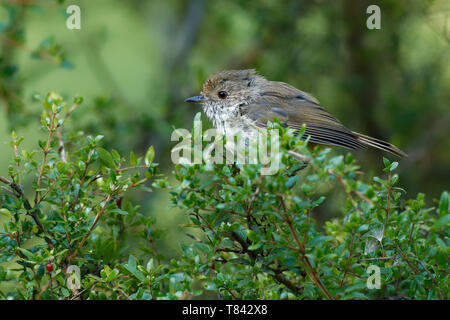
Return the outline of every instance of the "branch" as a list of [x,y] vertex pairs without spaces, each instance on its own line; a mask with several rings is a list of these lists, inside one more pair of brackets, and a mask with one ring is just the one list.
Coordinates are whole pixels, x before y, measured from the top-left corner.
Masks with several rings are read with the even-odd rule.
[[307,268],[307,272],[310,277],[314,283],[318,286],[328,299],[333,300],[333,298],[327,289],[323,284],[311,264],[306,254],[305,248],[300,241],[295,230],[293,226],[292,221],[289,216],[287,211],[286,206],[282,197],[280,197],[281,204],[285,214],[281,214],[281,215],[288,225],[290,231],[298,247],[298,250],[300,254],[300,258]]
[[[30,204],[28,200],[25,196],[23,192],[21,187],[13,181],[10,181],[4,177],[0,176],[0,182],[2,182],[9,185],[15,194],[17,198],[22,200],[24,206],[27,212],[27,215],[31,216],[35,223],[38,227],[44,234],[49,234],[40,220],[38,214],[39,210],[37,209],[33,209]],[[54,247],[53,242],[52,244],[51,239],[44,235],[44,239],[52,250]]]
[[108,194],[104,201],[104,204],[101,209],[97,214],[90,228],[83,238],[78,246],[78,247],[68,258],[68,262],[70,263],[75,257],[78,253],[79,249],[81,249],[87,239],[90,235],[92,231],[95,227],[102,216],[106,210],[108,203],[112,196]]
[[[55,123],[56,113],[52,112],[52,116],[49,130],[49,133],[46,145],[44,149],[44,153],[42,162],[40,170],[39,171],[38,169],[39,173],[37,184],[38,189],[39,188],[43,174],[48,153],[49,153],[50,149],[50,145],[53,134],[54,130],[55,132],[55,126],[54,128]],[[39,191],[36,191],[35,196],[35,204],[37,203],[39,194]]]
[[341,288],[345,281],[345,278],[347,274],[353,251],[354,241],[354,239],[355,235],[353,231],[350,247],[349,250],[349,256],[347,260],[346,266],[345,268],[343,277],[339,286]]
[[[276,280],[281,283],[285,285],[285,286],[296,294],[299,295],[303,293],[304,288],[305,287],[296,285],[293,283],[282,274],[283,271],[278,269],[267,266],[274,274],[267,273],[270,275]],[[253,261],[257,261],[257,256],[254,251],[248,250],[248,245],[245,240],[242,239],[237,233],[233,232],[230,234],[232,238],[240,244],[242,248],[242,252],[245,252]]]

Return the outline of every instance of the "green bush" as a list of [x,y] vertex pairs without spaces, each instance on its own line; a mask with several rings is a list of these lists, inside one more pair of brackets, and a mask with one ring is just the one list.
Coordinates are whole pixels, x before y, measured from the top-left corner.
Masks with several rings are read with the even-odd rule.
[[[275,123],[272,129],[281,131],[281,168],[275,175],[260,175],[261,165],[237,165],[213,164],[176,165],[173,175],[176,180],[173,186],[159,173],[157,164],[153,163],[154,151],[151,146],[144,157],[137,157],[132,151],[127,159],[114,150],[108,151],[101,147],[102,136],[86,136],[81,132],[63,132],[65,121],[83,100],[78,97],[70,107],[56,93],[49,93],[43,102],[42,128],[47,132],[47,139],[38,143],[38,150],[28,151],[21,148],[21,140],[14,132],[11,145],[14,157],[9,168],[9,177],[0,177],[2,185],[0,203],[3,224],[0,234],[0,297],[4,299],[190,299],[195,297],[235,299],[449,299],[448,253],[449,195],[444,191],[435,208],[427,208],[423,193],[410,200],[404,199],[404,190],[399,187],[399,176],[395,173],[398,163],[384,159],[384,169],[381,177],[365,178],[350,152],[345,156],[330,156],[330,149],[308,149],[307,144]],[[155,193],[160,189],[170,189],[172,205],[185,211],[191,221],[184,227],[192,240],[191,244],[181,246],[183,255],[169,261],[158,251],[156,242],[164,233],[155,226],[155,219],[140,212],[140,207],[124,197],[126,192],[136,188]],[[319,224],[314,218],[314,210],[326,201],[324,189],[342,188],[347,200],[342,208],[334,208],[336,218]],[[81,273],[79,286],[69,285],[77,283],[68,266],[77,266]],[[378,269],[380,273],[381,288],[368,288]]]

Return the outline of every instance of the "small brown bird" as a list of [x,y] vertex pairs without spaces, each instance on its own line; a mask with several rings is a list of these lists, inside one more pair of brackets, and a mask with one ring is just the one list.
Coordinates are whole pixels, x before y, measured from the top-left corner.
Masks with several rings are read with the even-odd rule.
[[395,146],[387,142],[352,131],[344,126],[341,122],[324,109],[316,98],[288,84],[282,82],[270,81],[259,75],[252,69],[247,70],[230,70],[217,73],[209,77],[204,84],[201,95],[186,99],[186,102],[194,102],[201,103],[204,111],[213,123],[214,127],[223,133],[239,131],[251,137],[256,127],[265,127],[267,123],[277,117],[282,125],[298,130],[305,124],[306,130],[304,137],[310,136],[310,142],[327,145],[344,147],[350,149],[360,149],[370,146],[386,151],[401,157],[406,157],[407,154]]

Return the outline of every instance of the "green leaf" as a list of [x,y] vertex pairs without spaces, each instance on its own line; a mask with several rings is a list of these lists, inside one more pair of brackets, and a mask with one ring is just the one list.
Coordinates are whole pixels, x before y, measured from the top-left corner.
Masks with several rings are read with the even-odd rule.
[[247,233],[248,240],[249,239],[253,242],[261,241],[260,240],[260,239],[259,235],[252,230],[249,230]]
[[70,294],[69,290],[63,287],[61,288],[61,292],[64,297],[68,297]]
[[258,243],[254,243],[248,247],[248,250],[253,251],[259,249],[262,245],[264,243],[260,242],[256,242]]
[[398,162],[393,162],[390,166],[389,171],[390,169],[390,172],[394,171],[398,166]]
[[433,228],[438,228],[446,226],[449,227],[450,225],[450,214],[448,214],[437,220],[433,226]]
[[118,208],[114,208],[116,209],[112,209],[108,211],[112,213],[117,213],[123,215],[128,215],[128,212],[120,209]]
[[129,258],[128,263],[123,266],[132,274],[142,282],[146,281],[146,278],[143,273],[136,269],[136,260],[133,255],[130,255]]
[[0,210],[0,214],[1,214],[7,217],[11,217],[11,213],[8,209],[4,208],[1,208]]
[[369,226],[370,225],[365,224],[363,225],[361,225],[357,230],[357,232],[363,232],[368,230]]
[[205,284],[205,289],[208,290],[212,290],[210,291],[217,290],[217,287],[215,283],[213,282],[209,282]]
[[114,161],[119,162],[120,162],[121,158],[119,153],[114,148],[113,150],[112,148],[111,153],[113,157]]
[[298,181],[299,177],[300,176],[295,175],[291,177],[286,181],[285,186],[288,188],[290,188]]
[[106,280],[109,282],[115,279],[119,273],[119,270],[118,269],[114,269],[108,274],[110,275],[108,275]]
[[115,164],[111,155],[108,151],[102,148],[98,148],[97,152],[100,159],[103,164],[112,169],[115,169]]
[[79,96],[78,96],[74,98],[74,104],[77,104],[78,105],[82,103],[83,101],[83,97]]
[[146,269],[148,272],[152,272],[154,268],[154,262],[153,258],[150,258],[147,264]]
[[54,113],[58,113],[60,109],[60,107],[58,105],[54,104],[52,104],[52,112]]
[[441,195],[441,197],[439,203],[439,216],[442,217],[449,213],[449,195],[447,191],[444,191]]
[[135,155],[133,151],[131,151],[130,154],[130,165],[134,167],[135,166],[137,165],[137,160]]
[[442,250],[444,252],[446,252],[447,248],[447,246],[443,240],[439,238],[436,238],[436,242]]
[[345,295],[340,299],[344,300],[355,299],[361,300],[362,299],[366,300],[369,298],[362,293],[354,291],[349,294]]
[[29,260],[34,260],[36,259],[36,255],[33,254],[33,253],[26,249],[22,248],[19,247],[18,250],[24,254]]
[[155,154],[155,151],[153,146],[150,146],[145,156],[145,164],[148,166],[153,162]]

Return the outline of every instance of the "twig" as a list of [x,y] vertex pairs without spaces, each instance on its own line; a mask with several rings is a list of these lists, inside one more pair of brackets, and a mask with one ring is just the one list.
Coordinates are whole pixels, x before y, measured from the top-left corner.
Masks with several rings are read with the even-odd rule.
[[419,259],[417,259],[418,262],[427,273],[430,277],[437,290],[438,293],[441,299],[444,300],[444,298],[441,292],[437,282],[431,273]]
[[357,207],[357,204],[355,200],[353,198],[350,192],[346,191],[347,187],[342,177],[333,171],[334,170],[329,169],[328,172],[330,174],[334,176],[338,181],[342,187],[348,198],[351,202],[353,206],[356,210]]
[[3,186],[1,187],[0,188],[1,189],[9,193],[14,196],[15,196],[15,194],[12,190],[7,188],[8,187]]
[[348,271],[349,265],[351,261],[353,250],[354,243],[354,239],[355,235],[353,231],[352,233],[352,237],[350,246],[349,251],[349,257],[348,257],[344,271],[343,277],[340,283],[339,288],[340,286],[341,288],[345,281],[345,277],[346,277]]
[[397,251],[398,251],[403,259],[408,265],[414,273],[416,275],[418,274],[418,270],[412,266],[408,259],[404,254],[400,248],[398,244],[396,244]]
[[[52,112],[52,116],[49,130],[49,133],[46,145],[43,151],[44,153],[42,162],[41,167],[39,171],[39,174],[37,182],[37,187],[39,188],[43,174],[47,157],[48,154],[50,150],[50,145],[54,130],[56,129],[54,127],[55,123],[56,113]],[[38,199],[39,191],[36,191],[35,198],[35,203],[37,203]]]
[[138,169],[147,169],[150,167],[146,165],[138,165],[140,166],[135,166],[123,168],[119,168],[114,171],[117,173],[125,171],[133,170]]
[[[3,42],[9,46],[21,49],[29,53],[33,53],[33,50],[29,48],[25,45],[19,42],[18,42],[11,38],[7,37],[3,37]],[[45,52],[41,52],[41,51],[37,53],[42,59],[47,61],[53,64],[58,66],[61,64],[58,60],[47,53]]]
[[[0,176],[0,182],[7,184],[11,187],[15,194],[17,198],[22,200],[24,206],[27,212],[27,215],[31,216],[35,223],[38,227],[44,234],[48,234],[47,230],[46,229],[40,220],[38,214],[39,209],[33,209],[22,191],[21,187],[17,184],[15,182],[13,177],[12,179],[14,180],[10,181],[4,177]],[[48,237],[44,235],[44,239],[47,243],[52,250],[54,247],[53,243],[51,241]]]
[[409,235],[408,246],[409,246],[411,245],[412,237],[415,225],[415,222],[413,222],[411,228],[410,234]]
[[397,257],[395,256],[389,256],[387,257],[382,257],[366,258],[361,259],[358,261],[365,261],[382,260],[389,260],[394,259]]
[[93,151],[94,150],[91,150],[88,155],[88,158],[86,162],[85,163],[85,167],[83,172],[82,177],[80,181],[80,187],[76,196],[74,200],[71,204],[69,208],[69,211],[74,212],[75,207],[78,202],[83,186],[83,184],[87,174],[89,165],[90,165],[90,161]]
[[97,224],[99,220],[106,210],[108,203],[112,196],[109,193],[104,200],[104,204],[101,209],[97,214],[90,228],[83,238],[82,240],[75,251],[69,256],[68,261],[70,263],[78,253],[79,249],[81,249],[87,239],[90,235],[92,231],[95,227]]
[[251,199],[246,211],[246,217],[248,222],[250,223],[251,217],[251,212],[253,205],[254,202],[260,191],[259,185]]
[[298,247],[298,251],[300,252],[300,258],[303,262],[307,268],[309,272],[307,272],[310,277],[314,283],[318,286],[328,299],[333,300],[333,298],[327,289],[323,284],[317,275],[308,258],[306,255],[306,251],[305,248],[300,241],[295,230],[293,226],[292,221],[288,215],[287,211],[286,206],[282,197],[280,197],[281,204],[285,214],[281,215],[288,225],[290,231]]
[[63,162],[67,163],[67,159],[66,154],[64,142],[62,134],[62,132],[61,128],[59,128],[56,133],[57,133],[58,140],[59,142],[59,146],[58,150],[61,158]]
[[[269,267],[268,268],[275,274],[272,274],[268,273],[275,279],[286,286],[289,289],[296,294],[300,294],[303,293],[304,286],[298,286],[293,283],[285,277],[283,275],[281,270],[276,269]],[[255,253],[253,251],[249,250],[248,249],[248,245],[239,235],[232,231],[231,236],[232,238],[239,243],[241,247],[243,252],[247,253],[247,254],[252,260],[256,261],[257,257]]]
[[35,205],[35,206],[42,202],[45,198],[51,191],[54,187],[58,181],[58,179],[55,179],[50,187],[48,187],[47,191],[43,194],[39,200]]
[[288,153],[289,154],[295,157],[296,158],[308,163],[310,163],[312,159],[302,154],[296,152],[292,150],[289,150]]
[[389,172],[388,177],[388,184],[387,191],[386,206],[384,209],[386,213],[386,217],[383,230],[383,234],[386,229],[389,217],[390,206],[390,202],[391,184],[391,175]]
[[273,276],[277,281],[283,284],[292,291],[298,294],[303,292],[304,288],[305,287],[296,285],[283,276],[281,271],[279,272],[275,272]]

